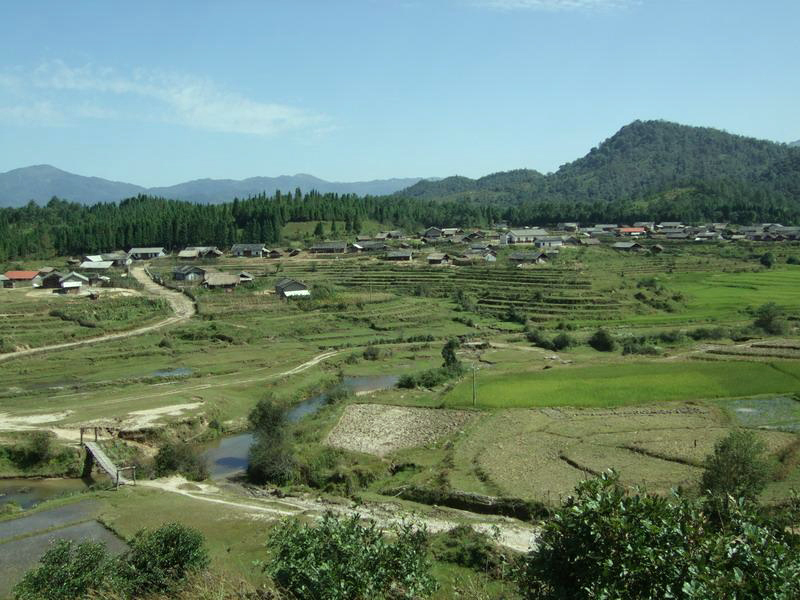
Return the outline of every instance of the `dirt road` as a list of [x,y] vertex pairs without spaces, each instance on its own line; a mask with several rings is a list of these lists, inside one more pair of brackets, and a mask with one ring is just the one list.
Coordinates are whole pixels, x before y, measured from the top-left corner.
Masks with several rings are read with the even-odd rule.
[[535,543],[539,531],[536,526],[509,518],[481,515],[453,509],[434,509],[442,516],[436,516],[404,510],[392,503],[370,503],[357,506],[308,498],[260,496],[245,497],[224,491],[211,484],[189,483],[182,477],[175,476],[166,479],[138,481],[137,485],[158,489],[165,492],[174,493],[199,501],[225,505],[236,512],[256,518],[277,519],[289,516],[318,516],[327,510],[345,516],[356,515],[374,520],[382,526],[400,523],[405,520],[422,524],[432,533],[447,531],[461,524],[467,524],[477,531],[491,535],[496,535],[498,543],[518,552],[527,552]]
[[146,295],[167,299],[175,315],[153,324],[131,330],[86,339],[0,354],[0,362],[35,354],[66,349],[94,344],[141,335],[184,321],[192,317],[196,312],[193,302],[183,294],[166,288],[157,284],[150,279],[145,272],[144,267],[133,267],[132,276],[138,280],[144,287]]

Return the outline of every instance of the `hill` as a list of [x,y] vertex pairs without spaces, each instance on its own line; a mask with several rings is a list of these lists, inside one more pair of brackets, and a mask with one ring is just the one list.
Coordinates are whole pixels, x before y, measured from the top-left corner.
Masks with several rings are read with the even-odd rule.
[[788,144],[789,146],[796,147],[800,147],[800,140],[797,141],[793,142],[792,142]]
[[798,175],[794,158],[800,155],[800,151],[787,145],[735,135],[711,128],[693,127],[662,121],[635,121],[622,129],[578,160],[564,165],[556,172],[546,176],[534,171],[523,170],[498,173],[475,180],[451,177],[435,182],[421,182],[399,193],[404,196],[435,199],[471,199],[504,202],[538,201],[603,202],[640,199],[662,192],[694,184],[726,181],[757,186],[770,179],[773,191],[785,191],[785,184],[797,181]]
[[262,193],[273,195],[276,191],[293,192],[298,187],[304,191],[316,190],[322,193],[352,193],[360,195],[388,195],[418,182],[421,178],[400,178],[359,182],[330,182],[305,174],[275,177],[255,177],[242,180],[220,179],[200,179],[166,187],[147,188],[132,184],[73,174],[48,165],[38,165],[0,173],[0,207],[21,206],[31,200],[44,203],[56,196],[85,204],[117,201],[140,194],[145,194],[201,203],[219,203]]

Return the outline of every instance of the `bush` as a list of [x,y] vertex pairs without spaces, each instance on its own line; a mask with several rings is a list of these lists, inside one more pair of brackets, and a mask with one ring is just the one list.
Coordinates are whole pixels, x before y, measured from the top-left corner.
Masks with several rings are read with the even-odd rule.
[[380,349],[374,345],[370,345],[365,348],[363,355],[363,359],[371,361],[379,360],[382,354]]
[[130,550],[120,559],[116,577],[121,587],[133,598],[156,592],[170,592],[191,573],[206,568],[210,562],[202,533],[178,523],[171,523],[152,531],[143,530],[138,532],[130,544]]
[[450,338],[444,346],[441,354],[443,358],[443,368],[449,372],[455,374],[459,374],[463,371],[463,367],[456,353],[461,344],[457,338]]
[[192,446],[184,442],[168,442],[161,447],[155,457],[155,474],[159,477],[166,476],[178,473],[193,481],[201,481],[209,477],[208,465],[202,457],[196,453]]
[[270,393],[267,396],[261,399],[251,411],[248,416],[248,421],[256,436],[264,436],[272,438],[283,438],[286,422],[286,412],[284,408],[278,405]]
[[558,600],[588,598],[639,600],[655,598],[674,598],[714,600],[775,598],[787,600],[800,597],[800,549],[797,536],[791,536],[778,521],[768,521],[744,507],[734,506],[724,527],[720,528],[711,525],[698,502],[676,493],[671,498],[644,494],[637,490],[628,495],[614,472],[578,484],[576,492],[544,527],[535,550],[528,554],[518,574],[519,593],[527,600]]
[[775,255],[771,252],[767,252],[760,257],[760,263],[767,268],[771,268],[775,262]]
[[786,332],[787,327],[783,318],[783,312],[775,303],[771,302],[763,305],[756,309],[754,325],[762,330],[766,333],[772,335],[780,335]]
[[637,339],[628,339],[623,342],[623,355],[637,354],[642,355],[658,355],[662,352],[656,347],[647,343],[648,342]]
[[786,261],[787,264],[794,265],[800,265],[800,258],[799,258],[795,256],[789,256]]
[[476,531],[468,525],[460,525],[450,530],[432,537],[432,553],[436,560],[453,563],[476,571],[485,573],[494,578],[501,579],[505,576],[513,560],[509,553],[501,549],[488,535]]
[[730,331],[723,327],[716,327],[714,328],[700,328],[687,332],[687,335],[692,339],[696,341],[705,340],[717,340],[729,337]]
[[535,346],[550,350],[554,350],[553,344],[548,340],[540,329],[531,329],[526,332],[526,339]]
[[711,497],[720,499],[726,504],[729,496],[736,500],[741,499],[748,502],[754,502],[769,479],[770,466],[764,456],[766,448],[752,431],[733,431],[715,445],[713,454],[709,455],[704,463],[705,469],[701,481],[701,489]]
[[600,328],[588,340],[588,344],[594,349],[598,351],[607,352],[613,351],[616,347],[616,343],[612,336],[604,329]]
[[406,374],[401,376],[398,382],[397,387],[405,389],[412,389],[418,387],[418,381],[416,377],[410,374]]
[[49,461],[53,454],[52,437],[51,433],[43,431],[36,431],[30,434],[30,441],[26,453],[26,462],[31,466]]
[[277,485],[286,485],[293,480],[296,464],[294,456],[288,446],[282,441],[266,437],[257,437],[255,442],[251,446],[248,453],[247,479],[253,483],[259,485],[270,483]]
[[38,566],[28,572],[14,588],[14,597],[20,600],[70,600],[86,597],[91,591],[105,586],[111,571],[112,564],[104,545],[92,542],[84,542],[78,545],[68,540],[57,540],[45,553],[40,560]]
[[280,587],[294,597],[310,600],[357,600],[419,598],[428,597],[437,587],[430,571],[431,565],[427,555],[428,538],[426,530],[405,524],[394,526],[383,532],[373,520],[362,524],[359,516],[339,518],[327,511],[318,526],[312,526],[295,519],[286,520],[275,528],[269,538],[267,545],[273,558],[263,568]]
[[565,333],[561,333],[554,337],[551,343],[554,350],[558,351],[563,350],[575,345],[575,342],[573,338]]

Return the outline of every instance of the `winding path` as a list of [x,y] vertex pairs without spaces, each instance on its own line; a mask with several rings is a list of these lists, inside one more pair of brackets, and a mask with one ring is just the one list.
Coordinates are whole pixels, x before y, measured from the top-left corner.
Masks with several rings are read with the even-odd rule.
[[142,284],[147,295],[167,299],[174,315],[156,323],[134,329],[71,342],[50,345],[7,353],[0,354],[0,362],[31,355],[89,345],[146,334],[189,319],[196,313],[195,305],[188,297],[181,293],[161,286],[152,281],[146,273],[144,267],[134,267],[131,272],[133,277]]

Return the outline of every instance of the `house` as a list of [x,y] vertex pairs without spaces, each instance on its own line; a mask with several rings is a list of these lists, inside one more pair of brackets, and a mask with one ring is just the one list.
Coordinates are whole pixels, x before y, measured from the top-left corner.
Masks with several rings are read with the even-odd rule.
[[574,232],[578,230],[578,223],[572,222],[566,222],[562,223],[558,223],[557,229],[561,231]]
[[275,292],[278,297],[282,299],[286,299],[298,297],[310,297],[311,294],[307,285],[294,279],[282,278],[275,283]]
[[387,252],[384,257],[385,260],[394,261],[412,261],[412,251],[408,249],[404,249],[402,250],[398,250]]
[[61,281],[64,276],[61,272],[54,271],[41,277],[41,287],[47,289],[59,289]]
[[295,257],[297,256],[302,252],[298,249],[293,249],[289,250],[289,256],[291,257]]
[[178,258],[183,260],[202,259],[215,259],[224,255],[217,247],[207,246],[203,246],[195,247],[191,246],[186,248],[178,253]]
[[347,247],[347,243],[343,241],[334,241],[330,242],[321,242],[314,245],[309,248],[309,252],[316,254],[346,253]]
[[580,245],[585,246],[596,246],[601,244],[600,240],[599,239],[590,237],[591,238],[580,238],[579,243],[580,241]]
[[429,265],[436,265],[449,264],[450,260],[450,256],[448,254],[440,253],[432,253],[427,256],[427,261]]
[[547,235],[546,231],[538,228],[531,229],[531,228],[524,229],[511,229],[506,235],[507,244],[518,244],[533,243],[536,237],[546,236]]
[[8,286],[5,284],[10,283],[8,279],[4,274],[0,274],[0,287],[4,288],[8,287],[12,287],[10,285]]
[[564,242],[563,238],[559,236],[539,236],[535,238],[534,243],[537,248],[555,248],[563,246]]
[[612,232],[620,226],[617,224],[596,224],[593,229],[605,232]]
[[632,227],[643,228],[647,231],[653,231],[655,228],[655,223],[653,222],[645,222],[641,221],[639,222],[635,222]]
[[150,260],[165,257],[166,253],[164,247],[136,247],[130,249],[128,253],[129,258],[133,260]]
[[667,233],[665,237],[667,240],[676,241],[685,241],[689,239],[689,234],[684,232],[677,232],[675,233]]
[[363,241],[351,244],[351,248],[356,252],[373,252],[384,251],[388,250],[389,246],[385,243],[380,241]]
[[5,288],[26,287],[30,287],[34,285],[34,279],[38,277],[39,275],[38,271],[24,271],[21,270],[17,271],[8,271],[4,274],[6,279],[3,283]]
[[664,247],[660,244],[656,244],[650,248],[650,252],[654,254],[659,254],[663,252],[664,251]]
[[240,279],[238,275],[228,273],[216,272],[207,272],[204,279],[203,285],[210,289],[223,288],[221,289],[231,290],[240,284]]
[[77,293],[83,285],[89,283],[89,278],[76,272],[72,272],[60,278],[59,286],[63,293]]
[[542,264],[548,260],[548,256],[544,253],[532,252],[519,252],[510,254],[508,257],[509,262],[517,265],[524,264]]
[[645,227],[620,227],[616,229],[617,235],[622,236],[637,237],[646,235],[647,231]]
[[232,255],[236,257],[255,257],[262,258],[267,251],[264,244],[234,244],[231,248]]
[[444,228],[441,230],[444,237],[452,238],[453,237],[460,233],[463,233],[463,229],[459,228],[455,227],[457,228]]
[[199,266],[189,265],[181,265],[175,267],[173,270],[173,279],[177,281],[201,281],[205,278],[207,271]]
[[[377,233],[374,239],[380,241],[390,239],[402,239],[404,236],[403,232],[399,230],[394,230],[390,231],[384,231]],[[360,240],[361,241],[366,241],[370,238],[366,237],[368,238]],[[357,242],[359,238],[363,236],[357,236]]]
[[240,283],[252,283],[254,280],[254,276],[248,272],[244,271],[241,271],[238,276]]
[[[269,250],[267,254],[267,258],[272,259],[276,259],[281,258],[283,257],[283,253],[276,249],[272,249],[274,250]],[[292,257],[295,254],[291,254]]]
[[644,249],[643,246],[636,242],[618,242],[613,244],[612,248],[616,250],[630,252],[638,252]]
[[80,264],[79,269],[84,270],[95,272],[98,272],[107,270],[113,266],[113,261],[90,261],[86,260]]
[[677,229],[681,230],[685,229],[685,225],[680,222],[661,222],[657,225],[657,229],[661,230],[668,229]]
[[120,250],[112,252],[101,254],[100,256],[102,261],[111,261],[114,267],[126,267],[132,264],[132,261],[127,252]]
[[422,237],[426,240],[437,240],[444,236],[443,230],[437,227],[430,227],[423,232]]

